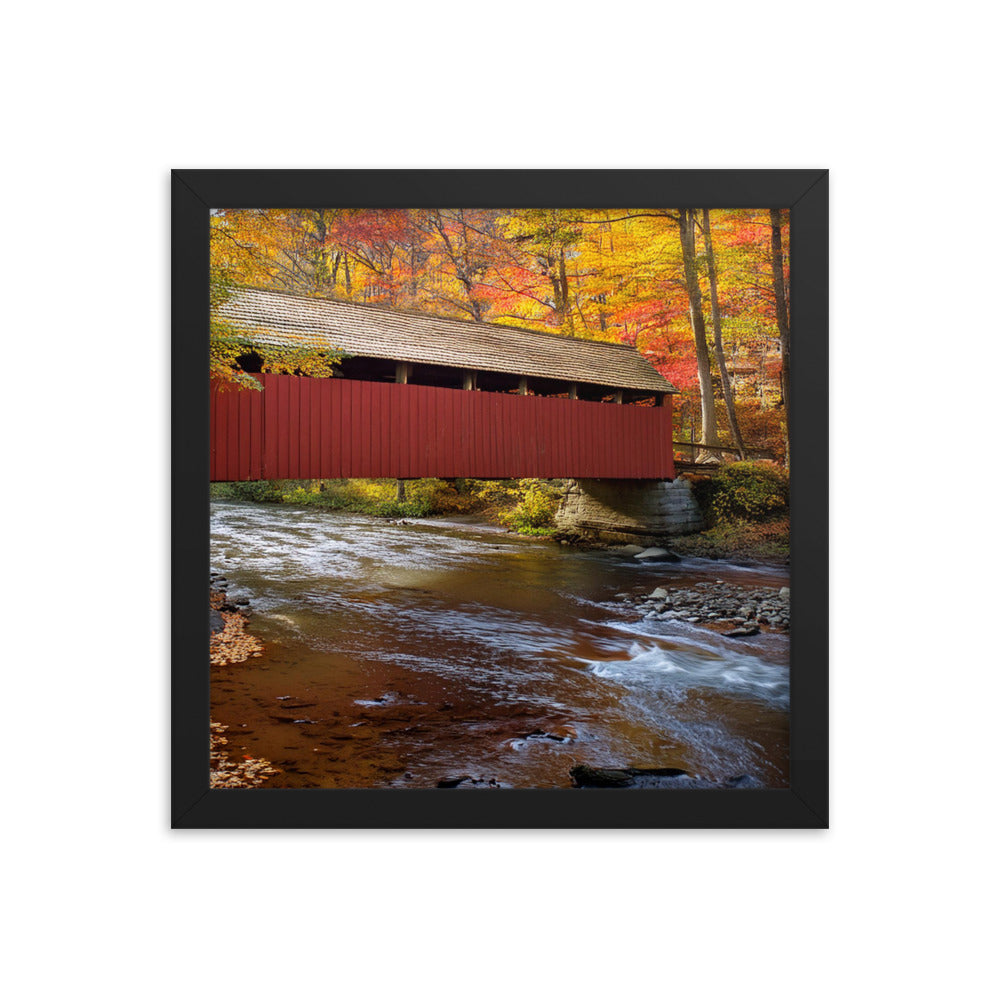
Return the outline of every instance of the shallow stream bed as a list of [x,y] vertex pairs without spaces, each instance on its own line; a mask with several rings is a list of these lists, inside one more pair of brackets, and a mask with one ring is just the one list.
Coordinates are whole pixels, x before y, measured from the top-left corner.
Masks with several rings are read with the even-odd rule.
[[681,768],[711,782],[746,775],[765,786],[782,787],[788,778],[788,636],[770,633],[734,640],[685,621],[643,621],[616,596],[716,580],[767,588],[788,585],[781,569],[743,568],[702,560],[645,565],[617,552],[579,552],[482,525],[429,520],[397,525],[356,515],[217,500],[211,509],[212,569],[228,577],[230,599],[249,597],[253,613],[248,626],[265,644],[264,655],[238,665],[212,668],[212,719],[227,726],[232,753],[269,759],[281,770],[268,787],[426,787],[466,775],[495,787],[569,787],[572,766]]

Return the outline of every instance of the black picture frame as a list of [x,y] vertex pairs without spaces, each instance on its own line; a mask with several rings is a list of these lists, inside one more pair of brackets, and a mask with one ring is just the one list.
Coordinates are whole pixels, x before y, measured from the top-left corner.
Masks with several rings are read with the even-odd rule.
[[[758,170],[179,170],[172,171],[171,531],[172,537],[171,826],[179,828],[826,828],[828,824],[828,449],[829,175],[826,169]],[[209,564],[209,209],[233,207],[306,207],[316,205],[343,207],[706,207],[790,208],[791,322],[795,347],[791,359],[791,577],[794,593],[790,681],[790,785],[787,789],[665,790],[646,789],[504,790],[487,794],[454,794],[433,789],[209,789],[209,630],[207,585]]]

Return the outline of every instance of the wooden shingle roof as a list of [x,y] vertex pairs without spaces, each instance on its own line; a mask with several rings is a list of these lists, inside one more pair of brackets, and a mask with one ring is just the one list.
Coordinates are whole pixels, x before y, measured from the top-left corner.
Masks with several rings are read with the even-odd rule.
[[433,315],[245,288],[240,288],[219,308],[220,317],[246,330],[248,339],[263,345],[335,348],[351,355],[596,384],[618,388],[671,393],[678,391],[632,347],[544,333],[522,328],[438,317]]

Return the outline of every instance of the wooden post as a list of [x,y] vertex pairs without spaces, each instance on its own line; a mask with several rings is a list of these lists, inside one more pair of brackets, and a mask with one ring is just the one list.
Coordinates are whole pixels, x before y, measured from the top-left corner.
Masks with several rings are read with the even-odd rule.
[[527,376],[521,376],[519,380],[519,386],[518,393],[521,395],[528,395],[527,382]]
[[571,383],[569,387],[568,394],[568,398],[572,400],[578,399],[578,388],[577,383]]
[[[408,384],[408,380],[412,372],[412,365],[404,362],[397,362],[395,380],[397,384]],[[404,479],[397,479],[396,484],[396,502],[401,503],[406,502],[406,485]]]
[[471,370],[464,373],[463,382],[463,389],[468,391],[475,390],[476,386],[476,372]]
[[614,397],[614,402],[617,404],[623,404],[623,390],[620,389],[615,392]]

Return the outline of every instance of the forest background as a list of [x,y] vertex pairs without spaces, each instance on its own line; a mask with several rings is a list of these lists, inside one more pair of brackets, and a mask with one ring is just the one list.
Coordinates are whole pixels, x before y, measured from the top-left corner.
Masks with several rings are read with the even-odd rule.
[[[316,209],[216,209],[211,220],[213,306],[220,305],[237,285],[428,312],[449,317],[523,327],[631,345],[680,390],[674,408],[674,439],[733,447],[742,458],[747,449],[763,449],[787,466],[788,432],[785,403],[789,389],[789,215],[788,210],[710,209]],[[247,351],[246,335],[215,317],[212,327],[212,376],[238,380],[236,359]],[[308,360],[255,346],[267,371],[308,371]]]

